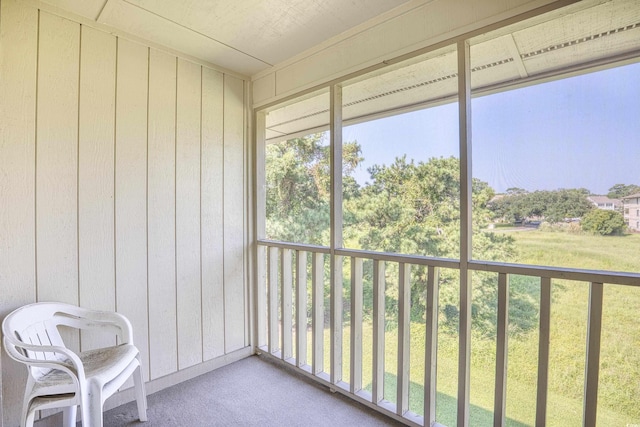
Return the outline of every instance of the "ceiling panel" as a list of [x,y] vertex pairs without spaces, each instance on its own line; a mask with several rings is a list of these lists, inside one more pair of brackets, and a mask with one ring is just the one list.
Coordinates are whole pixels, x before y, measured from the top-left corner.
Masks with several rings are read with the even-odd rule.
[[269,64],[274,64],[283,61],[349,29],[407,2],[408,0],[248,0],[222,1],[182,0],[167,1],[147,0],[123,0],[148,12],[167,19]]
[[575,65],[608,58],[614,52],[621,54],[634,51],[640,51],[640,25],[631,29],[618,33],[592,40],[587,43],[583,43],[567,46],[562,48],[549,51],[544,54],[539,54],[533,55],[524,59],[524,63],[528,71],[533,75]]
[[442,100],[457,95],[457,60],[455,46],[435,53],[431,53],[428,58],[417,58],[401,67],[386,69],[384,73],[375,73],[352,84],[346,83],[343,88],[343,119],[348,120],[372,114],[377,114],[399,108],[409,107],[429,101]]
[[[525,55],[565,43],[580,41],[580,39],[595,36],[605,36],[610,32],[640,22],[640,3],[636,0],[616,0],[600,4],[561,16],[553,20],[513,31],[513,35],[520,52]],[[592,40],[584,40],[581,42],[588,42]]]
[[523,77],[527,77],[526,69],[522,63],[519,52],[511,34],[507,34],[478,44],[472,44],[470,50],[471,70],[471,85],[472,89],[510,81]]
[[237,51],[215,40],[203,36],[173,22],[148,12],[127,2],[118,0],[109,0],[98,21],[103,24],[114,27],[147,40],[152,41],[195,57],[246,75],[251,75],[263,69],[269,65],[257,59]]
[[529,27],[512,33],[526,68],[532,74],[546,72],[602,59],[640,50],[640,3],[636,0],[615,0],[560,17],[556,20]]

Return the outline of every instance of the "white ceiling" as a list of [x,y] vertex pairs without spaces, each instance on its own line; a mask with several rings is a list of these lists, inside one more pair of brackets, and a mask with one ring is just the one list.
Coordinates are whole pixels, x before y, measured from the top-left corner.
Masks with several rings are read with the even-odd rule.
[[43,0],[52,5],[116,29],[165,46],[245,75],[249,76],[295,56],[373,18],[410,1],[406,0],[163,0]]

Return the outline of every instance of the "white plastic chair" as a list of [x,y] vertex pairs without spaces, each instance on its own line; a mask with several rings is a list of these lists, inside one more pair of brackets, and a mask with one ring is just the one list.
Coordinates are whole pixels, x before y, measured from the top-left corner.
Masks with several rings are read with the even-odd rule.
[[[10,313],[2,323],[3,340],[5,349],[11,358],[26,365],[29,373],[25,392],[21,425],[32,427],[36,410],[54,408],[64,408],[64,425],[68,427],[75,426],[77,406],[81,406],[83,427],[101,427],[103,423],[103,405],[105,400],[118,390],[129,377],[133,375],[138,412],[141,421],[147,421],[147,406],[139,352],[133,344],[132,324],[119,313],[90,310],[62,303],[46,302],[26,305]],[[117,333],[120,344],[110,347],[76,353],[66,348],[57,326],[66,326],[78,329],[98,329]]]

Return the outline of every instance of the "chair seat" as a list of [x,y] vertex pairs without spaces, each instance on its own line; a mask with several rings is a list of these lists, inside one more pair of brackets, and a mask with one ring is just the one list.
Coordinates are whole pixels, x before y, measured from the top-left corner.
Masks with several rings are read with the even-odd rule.
[[[96,381],[102,385],[104,385],[115,377],[134,361],[138,353],[138,349],[133,345],[125,344],[115,346],[97,349],[79,353],[78,355],[84,366],[87,381]],[[77,389],[71,377],[65,372],[58,370],[51,370],[50,372],[40,377],[34,387],[32,394],[34,396],[43,396],[64,393],[74,393]]]

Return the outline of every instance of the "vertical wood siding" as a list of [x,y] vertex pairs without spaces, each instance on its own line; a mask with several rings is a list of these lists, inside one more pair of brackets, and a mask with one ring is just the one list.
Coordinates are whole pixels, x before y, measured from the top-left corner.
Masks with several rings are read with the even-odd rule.
[[[85,27],[81,27],[79,122],[78,202],[79,256],[79,302],[82,307],[104,310],[114,310],[116,305],[115,295],[114,240],[114,148],[116,64],[116,40],[107,34]],[[81,334],[81,350],[97,348],[115,344],[115,339]]]
[[[78,130],[80,35],[80,26],[69,21],[41,12],[39,21],[38,64],[36,112],[36,151],[34,160],[36,164],[36,237],[37,299],[44,301],[54,300],[75,304],[79,303],[78,204]],[[69,347],[79,350],[79,334],[63,331],[63,338]]]
[[133,326],[134,340],[142,355],[144,380],[149,380],[149,321],[147,313],[148,302],[147,273],[147,110],[148,88],[148,63],[149,49],[141,45],[120,39],[117,44],[117,65],[115,171],[115,238],[116,304],[117,310],[129,318]]
[[[245,246],[243,231],[246,223],[245,218],[246,211],[243,193],[244,161],[244,85],[242,80],[229,76],[224,76],[224,105],[223,138],[224,150],[223,154],[225,168],[224,173],[223,198],[224,202],[223,223],[224,259],[224,323],[225,351],[230,352],[245,346],[245,287],[241,285],[244,281],[244,260]],[[244,334],[235,333],[240,329]]]
[[[20,0],[1,0],[0,5],[0,28],[2,32],[0,55],[0,114],[2,118],[2,130],[0,134],[0,317],[4,317],[14,307],[31,302],[36,298],[35,217],[35,189],[36,113],[35,109],[38,32],[38,10],[19,7]],[[24,383],[24,368],[17,366],[1,351],[0,363],[3,389],[0,398],[3,408],[21,408],[23,392],[18,392],[9,385]],[[11,49],[7,47],[20,45],[21,49]],[[16,419],[17,412],[12,415],[12,420]],[[10,203],[11,211],[6,208]],[[6,412],[0,408],[0,414]]]
[[149,60],[148,160],[148,270],[150,354],[150,365],[151,379],[169,374],[177,369],[176,278],[175,217],[175,161],[176,77],[176,58],[152,49]]
[[224,244],[223,225],[223,185],[224,181],[223,136],[224,93],[223,74],[203,67],[202,82],[201,189],[201,217],[202,293],[203,335],[203,359],[208,360],[224,354],[224,317],[223,262]]
[[149,318],[147,314],[148,301],[147,274],[147,108],[149,65],[149,48],[120,38],[117,45],[116,121],[115,180],[115,191],[116,197],[115,210],[116,256],[115,260],[116,274],[116,309],[127,317],[133,326],[134,342],[142,354],[144,379],[149,381]]
[[201,109],[201,67],[183,60],[178,60],[178,67],[176,165],[176,222],[177,294],[178,360],[180,369],[202,362],[202,335],[201,266],[200,223],[201,211],[200,207]]
[[[245,262],[246,256],[245,81],[46,12],[18,0],[1,0],[0,94],[3,122],[0,144],[0,318],[24,303],[53,300],[124,313],[133,323],[135,343],[141,350],[146,380],[155,380],[224,355],[247,346]],[[18,425],[23,390],[24,368],[2,356],[2,425]],[[68,333],[65,337],[74,348],[84,350],[114,343],[113,338]]]

